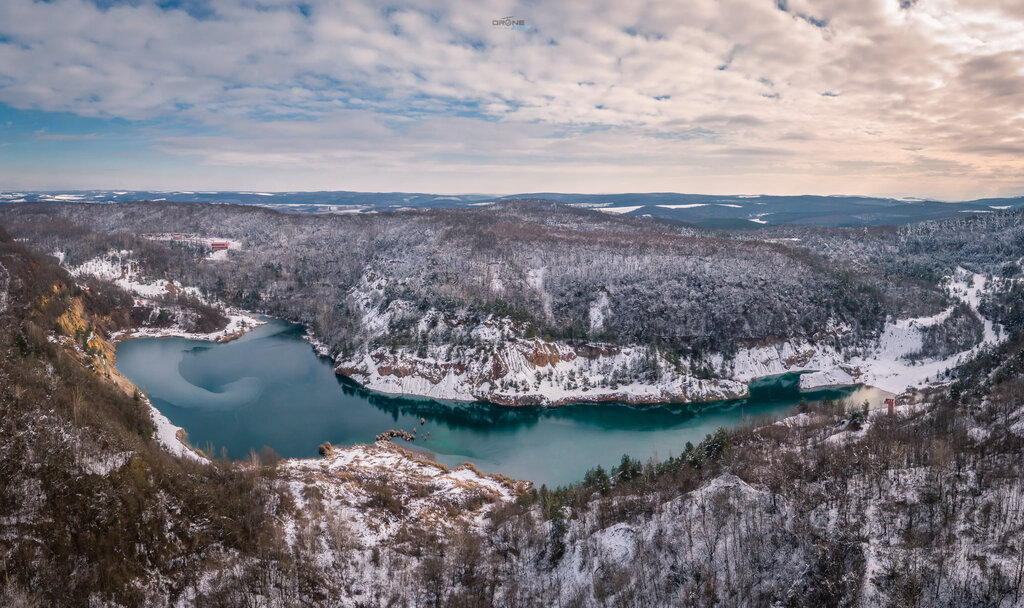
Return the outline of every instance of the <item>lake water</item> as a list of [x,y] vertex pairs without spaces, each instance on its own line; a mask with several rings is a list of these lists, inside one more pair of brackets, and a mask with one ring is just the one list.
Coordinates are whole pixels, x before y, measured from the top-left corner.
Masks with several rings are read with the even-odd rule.
[[754,382],[748,399],[711,404],[634,407],[614,404],[581,404],[554,408],[510,407],[385,396],[355,386],[335,375],[330,361],[319,357],[302,338],[303,330],[297,325],[273,320],[236,340],[221,344],[177,338],[142,338],[121,342],[117,348],[117,369],[147,394],[155,406],[176,425],[185,429],[193,446],[226,450],[230,458],[244,458],[251,450],[269,446],[285,457],[316,457],[318,444],[328,441],[337,446],[372,442],[377,434],[390,429],[418,429],[418,438],[411,445],[398,438],[397,443],[431,452],[437,461],[452,466],[469,460],[482,470],[554,486],[580,480],[587,469],[596,465],[615,466],[624,452],[643,460],[680,454],[688,440],[695,444],[717,428],[734,426],[753,418],[786,415],[802,396],[812,402],[827,396],[879,403],[886,394],[870,387],[826,389],[800,393],[795,374]]

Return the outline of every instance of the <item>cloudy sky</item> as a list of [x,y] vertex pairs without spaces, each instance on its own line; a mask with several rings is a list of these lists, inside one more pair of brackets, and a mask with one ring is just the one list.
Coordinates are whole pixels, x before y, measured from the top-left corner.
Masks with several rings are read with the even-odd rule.
[[[1024,194],[1024,1],[1010,0],[707,0],[552,2],[420,2],[231,0],[167,2],[99,0],[1,0],[0,5],[0,189],[126,188],[139,189],[343,190],[505,193],[534,191],[872,194],[950,199]],[[524,23],[514,27],[493,24],[506,15]]]

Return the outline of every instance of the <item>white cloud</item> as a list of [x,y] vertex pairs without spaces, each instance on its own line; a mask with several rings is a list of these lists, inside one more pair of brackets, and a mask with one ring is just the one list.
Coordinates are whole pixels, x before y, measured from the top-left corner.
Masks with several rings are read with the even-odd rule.
[[[1021,191],[1024,142],[1024,10],[1011,1],[920,0],[904,10],[898,0],[789,0],[784,11],[768,0],[695,0],[691,2],[574,2],[519,5],[414,1],[385,12],[369,1],[310,1],[308,19],[289,3],[216,2],[216,15],[200,21],[183,11],[125,5],[102,10],[87,2],[6,0],[0,10],[0,102],[14,106],[139,121],[198,125],[193,135],[160,134],[153,141],[159,150],[193,159],[206,167],[210,187],[352,188],[456,191],[573,190],[579,191],[848,192],[956,197]],[[531,32],[493,28],[490,20],[510,14],[527,21]]]

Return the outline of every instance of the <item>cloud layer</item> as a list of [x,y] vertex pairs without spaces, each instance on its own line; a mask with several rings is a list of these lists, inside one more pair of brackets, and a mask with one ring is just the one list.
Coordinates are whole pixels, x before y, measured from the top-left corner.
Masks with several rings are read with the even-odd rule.
[[[1024,5],[1013,0],[862,0],[695,0],[688,2],[443,3],[426,0],[384,8],[362,1],[259,2],[230,0],[163,7],[146,3],[7,0],[0,4],[0,102],[10,107],[128,122],[147,146],[184,162],[179,175],[143,168],[116,184],[81,184],[99,186],[456,191],[665,191],[904,194],[951,198],[1024,192]],[[507,14],[526,21],[526,30],[492,25]],[[185,180],[191,174],[203,183],[153,184],[152,179]],[[89,181],[89,173],[76,175],[72,159],[69,177]]]

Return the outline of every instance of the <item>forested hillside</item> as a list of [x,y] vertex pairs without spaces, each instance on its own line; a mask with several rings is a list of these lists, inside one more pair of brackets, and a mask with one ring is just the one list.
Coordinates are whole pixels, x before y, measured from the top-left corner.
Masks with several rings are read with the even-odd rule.
[[[553,404],[576,400],[648,402],[709,400],[743,395],[749,378],[798,369],[824,369],[832,382],[890,378],[892,391],[933,381],[970,350],[1006,337],[979,306],[1012,286],[1024,249],[1020,212],[1004,212],[911,227],[838,229],[779,227],[756,232],[716,233],[647,218],[621,217],[531,199],[478,208],[353,215],[298,215],[242,206],[159,203],[6,205],[0,214],[11,233],[61,257],[64,266],[85,277],[99,268],[148,280],[176,280],[174,293],[138,300],[154,312],[136,311],[150,327],[179,320],[199,327],[216,318],[209,306],[231,305],[304,323],[335,358],[338,371],[376,390],[513,404]],[[232,247],[213,256],[210,242],[227,238]],[[933,362],[927,371],[909,369],[922,359]]]
[[582,483],[566,489],[524,488],[508,480],[481,477],[469,468],[449,471],[385,445],[326,449],[324,459],[280,462],[270,451],[242,463],[176,458],[158,448],[145,402],[105,364],[109,334],[129,323],[120,306],[126,296],[110,283],[94,282],[86,289],[45,254],[35,253],[0,234],[0,488],[0,603],[12,606],[145,605],[414,606],[647,606],[651,605],[1010,606],[1021,604],[1024,563],[1024,492],[1019,454],[1024,447],[1024,334],[1016,303],[995,297],[1010,337],[962,366],[952,387],[923,394],[891,416],[832,403],[809,404],[782,423],[713,434],[697,445],[678,446],[680,456],[654,464],[625,459],[612,471],[593,469]]
[[[877,273],[867,264],[834,262],[791,243],[726,240],[711,234],[640,219],[612,217],[538,201],[508,203],[498,208],[380,214],[369,216],[308,216],[281,214],[249,207],[146,203],[107,205],[32,205],[4,207],[1,214],[12,233],[66,254],[71,267],[114,249],[133,250],[147,274],[175,278],[237,303],[312,322],[316,333],[344,351],[366,336],[361,317],[348,294],[372,274],[389,280],[378,311],[399,299],[413,303],[411,317],[430,309],[466,316],[506,315],[525,322],[528,330],[552,337],[630,343],[662,343],[683,348],[727,349],[745,341],[815,333],[831,318],[853,325],[853,341],[879,329],[886,313],[937,309],[939,294],[933,282],[898,282]],[[145,237],[175,233],[231,238],[243,242],[243,248],[221,263],[203,263],[204,252]],[[416,340],[400,326],[393,339]],[[607,301],[605,312],[595,312],[595,304]]]

